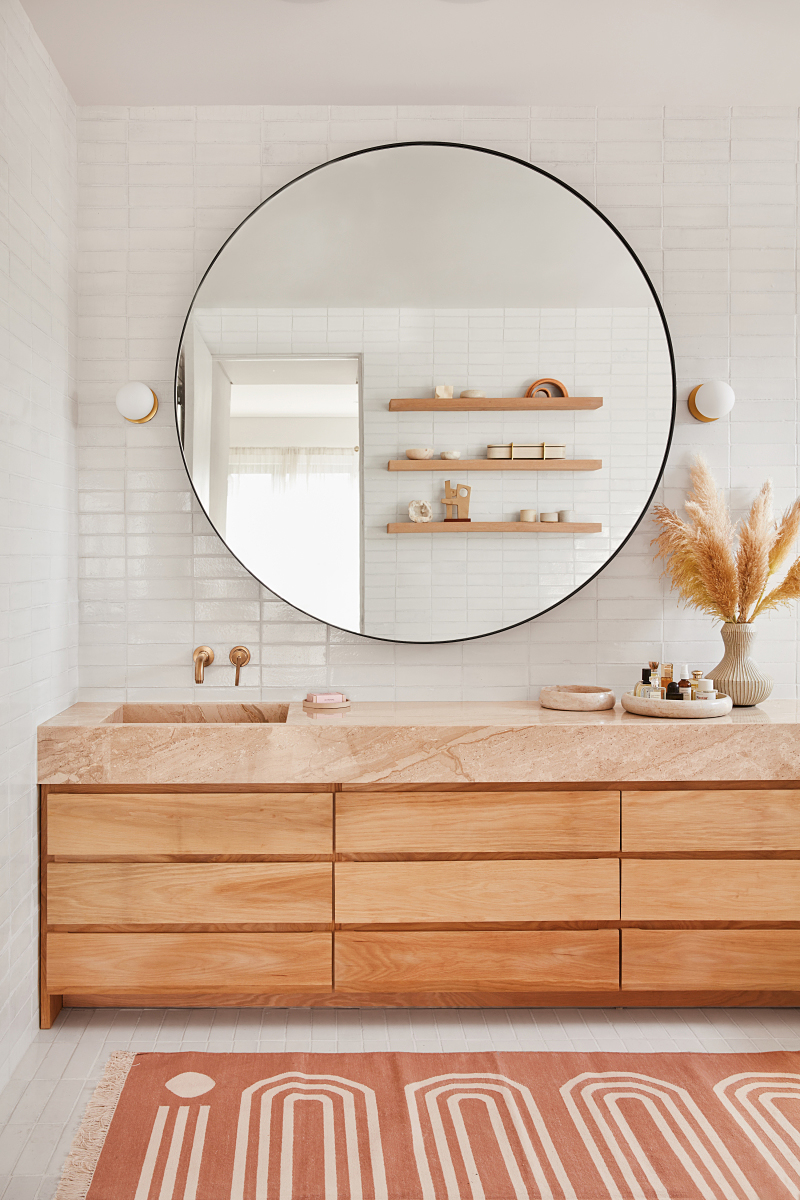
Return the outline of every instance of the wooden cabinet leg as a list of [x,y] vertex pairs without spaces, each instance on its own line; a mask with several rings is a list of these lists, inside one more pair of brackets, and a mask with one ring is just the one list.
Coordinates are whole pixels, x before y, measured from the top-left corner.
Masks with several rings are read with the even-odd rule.
[[63,1001],[62,995],[53,995],[42,992],[40,1003],[40,1028],[45,1029],[51,1028],[58,1014],[61,1010]]

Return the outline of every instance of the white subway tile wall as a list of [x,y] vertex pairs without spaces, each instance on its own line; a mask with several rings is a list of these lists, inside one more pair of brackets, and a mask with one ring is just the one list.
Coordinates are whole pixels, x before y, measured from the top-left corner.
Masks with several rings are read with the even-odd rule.
[[[592,576],[624,541],[648,500],[664,458],[670,426],[672,386],[668,347],[655,303],[651,307],[594,309],[315,309],[313,318],[304,309],[194,309],[195,328],[213,355],[351,354],[361,356],[363,439],[361,449],[364,546],[364,631],[405,642],[436,642],[476,636],[516,624],[554,605]],[[454,463],[447,471],[452,483],[472,486],[470,514],[473,521],[517,521],[524,507],[541,512],[576,511],[576,520],[601,523],[603,532],[586,535],[560,534],[387,534],[387,522],[408,522],[409,500],[429,501],[436,521],[443,519],[444,474],[388,472],[387,460],[404,458],[408,446],[459,450],[464,460],[486,457],[488,443],[563,443],[567,459],[600,459],[600,471],[478,474]],[[521,397],[536,378],[558,378],[572,396],[602,396],[603,409],[574,412],[389,412],[389,399],[431,397],[436,382],[484,390],[488,396]],[[312,615],[329,616],[323,581],[315,603],[286,595]]]
[[[259,201],[304,170],[355,148],[398,139],[446,138],[503,150],[547,169],[599,205],[632,244],[663,299],[675,343],[679,384],[678,421],[661,497],[674,507],[682,501],[692,454],[702,450],[739,512],[765,477],[772,476],[783,507],[798,491],[796,283],[798,116],[796,108],[411,108],[257,107],[90,108],[80,111],[81,247],[81,695],[86,699],[233,697],[229,647],[243,641],[254,654],[237,695],[243,698],[298,697],[310,687],[333,687],[361,699],[525,699],[553,680],[605,683],[621,690],[638,678],[642,662],[661,657],[709,669],[721,658],[721,641],[712,621],[680,607],[653,562],[649,518],[595,583],[540,620],[483,640],[448,646],[391,645],[319,626],[261,589],[215,538],[191,497],[179,455],[169,407],[179,332],[195,286],[219,245]],[[756,656],[776,680],[775,696],[797,695],[798,615],[791,611],[760,621]],[[693,421],[684,404],[690,387],[708,378],[730,379],[739,399],[731,418],[709,425]],[[153,385],[165,403],[150,425],[125,427],[113,408],[113,393],[123,381],[141,378]],[[191,648],[204,642],[218,651],[200,694],[192,682]]]
[[2,661],[0,665],[0,830],[3,834],[0,867],[0,1087],[35,1034],[37,1022],[37,835],[36,726],[74,701],[77,687],[77,502],[75,360],[77,305],[75,292],[77,183],[76,114],[74,105],[17,0],[2,0],[0,7],[0,73],[3,77],[2,128],[0,135],[1,286],[0,329],[0,621],[2,629]]

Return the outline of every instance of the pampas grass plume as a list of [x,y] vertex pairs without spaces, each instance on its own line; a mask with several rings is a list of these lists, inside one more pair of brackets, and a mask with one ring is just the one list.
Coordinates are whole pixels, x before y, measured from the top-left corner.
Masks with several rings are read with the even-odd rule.
[[664,563],[664,573],[687,604],[726,622],[748,623],[761,613],[800,599],[800,557],[794,561],[783,578],[770,589],[770,583],[793,552],[800,529],[800,497],[786,511],[778,524],[774,521],[772,484],[769,480],[762,486],[746,518],[735,528],[725,501],[705,460],[698,456],[691,469],[692,486],[685,504],[688,522],[663,505],[656,505],[652,513],[660,532],[653,542]]

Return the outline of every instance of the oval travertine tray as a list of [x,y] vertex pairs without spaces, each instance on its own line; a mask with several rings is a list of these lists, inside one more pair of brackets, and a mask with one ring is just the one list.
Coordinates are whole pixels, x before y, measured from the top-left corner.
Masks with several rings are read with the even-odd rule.
[[590,685],[552,685],[542,687],[539,698],[542,707],[551,709],[571,711],[598,711],[614,708],[616,700],[613,689]]
[[620,699],[624,710],[636,715],[667,718],[698,719],[723,716],[732,710],[733,704],[730,696],[724,695],[708,701],[658,700],[642,698],[626,692]]

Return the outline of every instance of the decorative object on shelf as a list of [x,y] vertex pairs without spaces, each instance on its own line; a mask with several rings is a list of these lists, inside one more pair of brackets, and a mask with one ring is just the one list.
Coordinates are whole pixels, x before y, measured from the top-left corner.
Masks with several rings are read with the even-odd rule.
[[565,386],[560,381],[550,378],[542,378],[532,383],[524,395],[528,398],[540,396],[552,398],[557,397],[567,398],[569,394]]
[[483,390],[477,389],[466,389],[461,391],[460,396],[461,399],[482,399],[486,398],[486,394]]
[[250,662],[251,655],[249,649],[243,646],[236,646],[230,650],[229,658],[230,662],[235,666],[235,686],[239,686],[241,668]]
[[418,500],[409,502],[408,510],[409,516],[412,522],[419,523],[426,523],[431,521],[433,516],[431,504],[423,500]]
[[434,392],[434,399],[453,399],[454,389],[453,385],[436,385]]
[[772,611],[800,599],[800,557],[793,557],[800,526],[800,497],[789,507],[777,523],[773,516],[771,480],[765,481],[748,514],[735,529],[726,504],[705,461],[698,456],[691,470],[692,487],[685,505],[690,520],[686,522],[664,505],[656,505],[653,512],[661,531],[654,541],[665,564],[665,573],[686,604],[721,620],[726,654],[715,669],[707,673],[718,690],[728,693],[736,706],[751,706],[769,697],[774,681],[761,673],[748,656],[753,640],[752,622],[763,612]]
[[540,515],[540,521],[546,523],[558,523],[559,516],[557,512],[542,512]]
[[537,511],[534,509],[524,509],[520,511],[520,522],[529,523],[535,523],[537,520]]
[[730,695],[718,693],[716,700],[688,701],[680,699],[657,699],[625,693],[621,698],[622,707],[628,712],[638,716],[666,718],[701,719],[725,716],[731,712],[734,702]]
[[539,701],[542,707],[555,710],[576,711],[601,711],[615,708],[616,701],[613,689],[590,685],[552,685],[543,687],[540,692]]
[[158,399],[154,391],[147,385],[141,382],[129,382],[118,390],[115,400],[117,409],[126,420],[131,423],[145,423],[153,419],[158,410]]
[[576,516],[574,510],[559,510],[558,515],[558,520],[562,523],[574,523],[576,520]]
[[689,410],[695,419],[702,422],[713,422],[726,415],[731,411],[735,403],[735,394],[730,385],[722,381],[712,381],[695,387],[690,393],[688,399]]
[[408,460],[427,460],[432,459],[434,453],[433,449],[428,447],[429,448],[412,448],[405,451]]
[[543,443],[531,444],[508,443],[510,444],[493,444],[487,445],[487,458],[494,459],[527,460],[562,459],[566,457],[566,444]]
[[[471,487],[467,485],[457,484],[452,488],[449,479],[445,484],[445,496],[440,502],[445,505],[445,514],[444,521],[453,521],[466,522],[470,521],[469,514]],[[451,510],[456,514],[451,517]]]
[[193,652],[193,660],[195,667],[195,671],[194,676],[196,685],[204,683],[204,667],[211,665],[214,661],[214,651],[210,647],[204,646],[198,646]]
[[309,701],[307,697],[303,702],[303,710],[310,713],[331,712],[340,712],[350,707],[350,703],[349,699],[340,694],[342,699],[327,701]]
[[444,460],[459,460],[461,456],[461,452],[457,450],[451,450],[449,451],[444,451],[440,452],[440,458]]

